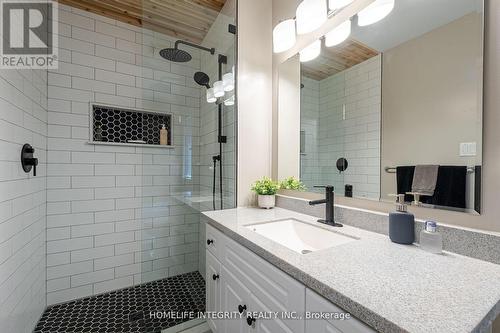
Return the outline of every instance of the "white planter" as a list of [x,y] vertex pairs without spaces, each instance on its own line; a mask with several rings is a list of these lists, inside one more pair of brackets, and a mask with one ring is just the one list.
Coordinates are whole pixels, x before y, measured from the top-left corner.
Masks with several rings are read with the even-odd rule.
[[258,195],[258,206],[261,208],[269,209],[275,207],[275,195]]

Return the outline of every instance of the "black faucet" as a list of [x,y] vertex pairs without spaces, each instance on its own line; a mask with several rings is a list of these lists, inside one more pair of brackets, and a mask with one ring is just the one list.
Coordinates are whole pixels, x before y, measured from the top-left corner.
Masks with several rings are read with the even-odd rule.
[[339,227],[343,227],[343,225],[335,222],[334,217],[334,187],[330,185],[324,186],[313,186],[319,188],[325,188],[325,192],[326,196],[325,199],[309,201],[309,205],[325,204],[325,219],[319,219],[318,222],[324,223],[332,226]]

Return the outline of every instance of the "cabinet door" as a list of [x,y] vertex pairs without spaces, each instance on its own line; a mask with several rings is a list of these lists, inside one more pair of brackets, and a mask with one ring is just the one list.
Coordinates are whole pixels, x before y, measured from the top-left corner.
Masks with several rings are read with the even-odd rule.
[[[246,286],[259,302],[266,305],[267,311],[280,312],[294,312],[301,315],[305,312],[305,286],[271,264],[240,245],[231,240],[225,239],[224,257],[222,259],[223,266],[227,269],[245,286]],[[304,321],[295,319],[283,319],[280,324],[286,325],[287,329],[280,330],[278,328],[275,332],[285,332],[289,331],[297,333],[304,333]],[[248,311],[263,311],[251,309]],[[272,320],[266,320],[267,323]]]
[[[256,318],[253,324],[253,331],[249,329],[249,332],[262,333],[290,333],[303,332],[304,328],[304,320],[297,320],[298,324],[302,327],[300,329],[297,325],[290,327],[284,321],[278,318],[276,319],[264,319]],[[274,311],[266,305],[261,299],[257,298],[253,293],[251,299],[251,303],[252,309],[249,310],[262,313],[268,313]],[[307,332],[314,333],[318,332],[312,331]]]
[[[206,285],[206,312],[217,312],[221,311],[220,275],[221,273],[221,265],[219,262],[210,252],[206,251],[206,279],[205,277]],[[224,323],[223,321],[210,318],[208,318],[207,321],[213,333],[219,333],[223,332],[222,327]]]
[[251,306],[249,302],[250,300],[250,292],[230,271],[223,266],[222,268],[221,281],[221,291],[222,297],[221,301],[222,307],[222,311],[229,313],[234,313],[234,315],[241,314],[241,319],[240,317],[225,319],[224,330],[225,333],[243,333],[249,331],[249,327],[246,321],[246,312]]

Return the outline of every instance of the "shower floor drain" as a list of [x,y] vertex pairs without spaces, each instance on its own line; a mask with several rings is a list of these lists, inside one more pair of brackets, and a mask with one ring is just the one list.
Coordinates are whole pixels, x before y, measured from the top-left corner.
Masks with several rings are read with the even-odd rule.
[[132,287],[52,306],[46,309],[38,323],[33,333],[66,333],[70,332],[77,333],[99,332],[108,333],[160,333],[162,329],[170,328],[190,319],[191,318],[167,318],[163,316],[151,316],[152,313],[163,312],[181,313],[190,311],[202,313],[205,309],[205,283],[203,277],[197,272],[192,272]]

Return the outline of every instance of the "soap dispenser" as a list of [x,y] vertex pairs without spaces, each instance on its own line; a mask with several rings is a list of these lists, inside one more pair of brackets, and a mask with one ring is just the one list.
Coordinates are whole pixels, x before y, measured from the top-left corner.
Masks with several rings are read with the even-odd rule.
[[414,230],[415,226],[415,219],[413,214],[407,212],[407,206],[404,201],[405,195],[401,194],[395,195],[390,195],[396,197],[396,211],[389,214],[389,236],[392,242],[400,244],[412,244],[415,240],[415,234]]

